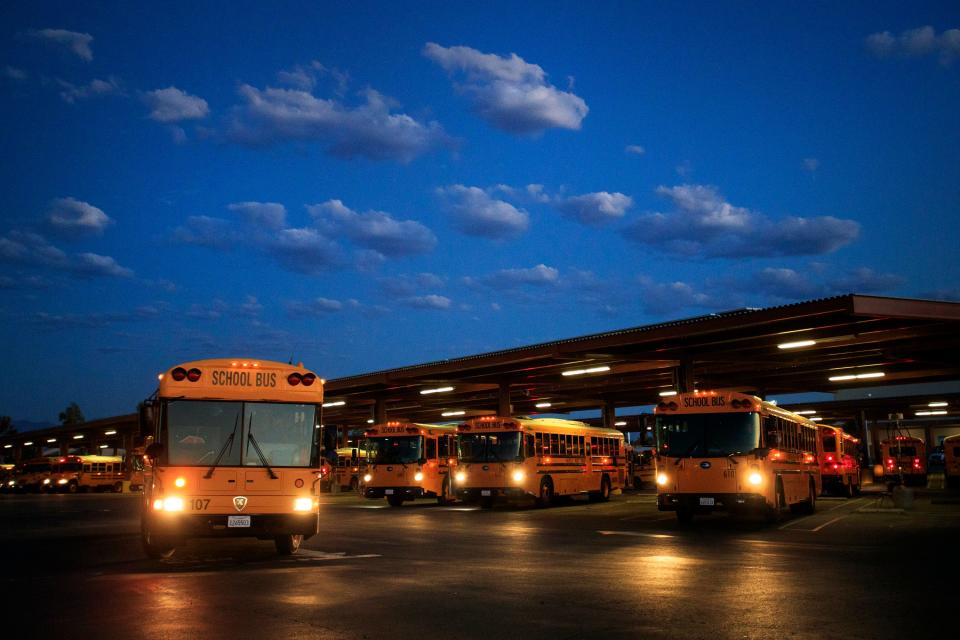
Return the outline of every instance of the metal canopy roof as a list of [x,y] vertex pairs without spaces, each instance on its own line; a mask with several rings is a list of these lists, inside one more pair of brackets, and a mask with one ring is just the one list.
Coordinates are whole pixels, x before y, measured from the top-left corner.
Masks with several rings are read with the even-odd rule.
[[[329,380],[326,385],[325,401],[346,403],[324,409],[324,423],[344,426],[363,425],[372,417],[378,401],[387,418],[429,422],[448,420],[441,413],[464,410],[466,416],[496,413],[507,391],[514,415],[649,405],[659,401],[659,393],[692,382],[697,389],[722,388],[767,395],[809,392],[832,392],[852,386],[888,385],[960,379],[960,303],[868,296],[853,294],[763,309],[742,309],[510,349]],[[828,377],[882,372],[884,377],[832,383]],[[564,377],[563,371],[609,366],[609,371]],[[816,345],[782,350],[778,344],[815,339]],[[423,395],[421,390],[452,386],[454,390]],[[544,402],[552,403],[549,409],[534,406]]]

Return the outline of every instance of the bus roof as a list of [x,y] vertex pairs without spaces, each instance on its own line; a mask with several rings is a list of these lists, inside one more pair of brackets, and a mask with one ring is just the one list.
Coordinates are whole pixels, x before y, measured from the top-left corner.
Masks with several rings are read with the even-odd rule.
[[267,401],[307,403],[322,403],[324,380],[303,366],[258,359],[208,359],[187,362],[175,365],[159,376],[158,394],[160,398]]
[[464,423],[468,428],[481,427],[486,423],[501,424],[507,422],[513,422],[522,428],[551,430],[552,431],[584,431],[597,435],[607,435],[611,437],[623,437],[623,433],[616,429],[612,429],[599,426],[593,426],[583,422],[565,419],[549,418],[532,418],[512,417],[482,416],[475,418],[471,418]]
[[894,444],[898,442],[915,442],[924,443],[923,439],[917,437],[911,436],[897,436],[893,438],[888,438],[881,441],[881,444]]
[[364,432],[366,436],[370,437],[391,436],[412,434],[426,430],[441,433],[447,433],[451,434],[455,433],[458,425],[454,423],[437,424],[415,423],[404,421],[387,421],[389,422],[372,425]]
[[64,462],[75,462],[75,461],[96,463],[101,462],[122,462],[123,458],[122,456],[112,456],[96,455],[92,454],[88,455],[78,455],[73,454],[69,455],[56,457],[57,461]]
[[682,393],[662,400],[654,409],[656,415],[667,415],[676,413],[755,412],[787,418],[808,427],[818,429],[820,425],[802,415],[780,408],[775,404],[755,396],[739,392],[726,390],[696,390],[692,392]]

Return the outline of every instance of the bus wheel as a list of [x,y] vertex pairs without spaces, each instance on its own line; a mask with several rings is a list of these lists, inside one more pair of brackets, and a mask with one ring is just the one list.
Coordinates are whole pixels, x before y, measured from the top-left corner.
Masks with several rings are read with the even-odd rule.
[[118,493],[122,493],[123,487],[122,482],[117,481],[113,486],[113,492]]
[[175,547],[172,541],[156,538],[145,532],[141,536],[142,549],[147,557],[155,560],[171,558],[175,551]]
[[541,482],[537,502],[537,506],[542,508],[548,506],[552,503],[554,496],[552,481],[550,478],[544,478]]
[[604,475],[601,480],[600,490],[597,492],[590,492],[588,497],[591,502],[605,502],[609,500],[610,496],[610,484],[608,476]]
[[394,507],[398,507],[402,506],[403,502],[403,498],[399,495],[394,494],[387,496],[387,500],[390,506]]
[[676,510],[676,515],[677,519],[680,524],[688,524],[692,522],[694,518],[694,514],[693,510],[687,507],[678,507]]
[[278,554],[283,555],[291,555],[296,553],[300,547],[303,540],[303,535],[299,534],[285,534],[287,535],[276,536],[274,539],[276,549]]
[[487,496],[485,497],[481,497],[479,501],[479,506],[484,509],[492,509],[494,505],[494,500],[493,496]]
[[845,498],[849,499],[853,497],[854,493],[853,482],[852,477],[849,482],[843,486],[843,494]]
[[76,481],[71,481],[67,486],[67,491],[72,494],[74,494],[78,492],[78,485]]

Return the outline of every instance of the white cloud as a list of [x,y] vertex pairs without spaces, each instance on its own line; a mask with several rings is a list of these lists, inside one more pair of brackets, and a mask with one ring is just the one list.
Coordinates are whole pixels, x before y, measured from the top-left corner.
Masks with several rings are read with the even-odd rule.
[[643,309],[646,313],[657,315],[663,315],[687,308],[720,308],[732,306],[728,297],[718,298],[698,290],[690,284],[680,281],[665,283],[657,282],[646,276],[639,276],[637,280],[638,290],[638,298]]
[[493,198],[485,191],[477,187],[468,187],[459,184],[437,189],[446,209],[452,217],[456,228],[468,235],[497,239],[516,238],[528,230],[530,221],[528,213],[507,202]]
[[191,95],[175,87],[171,86],[167,88],[146,92],[141,97],[151,111],[148,117],[158,122],[165,123],[180,122],[184,120],[196,120],[206,118],[209,113],[208,103],[200,97]]
[[932,26],[929,25],[903,31],[899,36],[895,36],[888,31],[874,33],[866,37],[865,42],[867,49],[878,57],[900,56],[905,57],[920,57],[933,54],[938,54],[940,63],[946,66],[952,63],[960,54],[960,29],[949,29],[938,35]]
[[625,147],[625,153],[636,155],[644,155],[646,152],[645,148],[640,145],[632,144]]
[[433,294],[411,297],[400,300],[406,306],[418,309],[441,310],[447,310],[451,308],[452,302],[450,299],[444,296]]
[[804,158],[802,163],[805,170],[811,173],[816,172],[819,167],[819,160],[816,158]]
[[573,93],[561,91],[546,81],[546,74],[540,66],[528,63],[512,52],[509,57],[487,54],[466,46],[444,47],[432,42],[424,46],[423,55],[442,66],[448,73],[463,72],[466,82],[455,86],[471,99],[478,115],[494,126],[514,134],[538,133],[550,128],[579,129],[589,110],[584,100]]
[[431,273],[422,273],[414,275],[404,275],[381,278],[377,280],[381,290],[387,295],[394,298],[401,298],[412,297],[419,291],[427,289],[438,289],[445,286],[445,280],[441,277]]
[[228,220],[206,216],[190,216],[184,225],[174,229],[172,236],[175,242],[217,249],[227,249],[231,248],[244,240],[242,236],[238,234]]
[[438,240],[431,230],[420,223],[412,220],[396,220],[389,213],[378,211],[369,211],[365,213],[358,213],[345,206],[342,201],[335,199],[322,203],[306,207],[320,229],[331,235],[344,235],[357,245],[382,253],[382,255],[393,257],[427,253],[433,250]]
[[673,202],[674,210],[666,213],[659,212],[642,215],[624,230],[625,236],[632,240],[659,248],[667,252],[681,255],[713,257],[749,257],[814,255],[830,253],[854,241],[859,236],[860,226],[856,221],[826,216],[810,218],[794,217],[774,220],[760,213],[730,204],[713,187],[698,185],[683,185],[670,188],[661,186],[655,192]]
[[85,85],[78,85],[59,79],[55,82],[61,87],[60,97],[67,103],[72,104],[79,100],[110,95],[123,95],[123,90],[118,80],[111,76],[108,80],[96,79]]
[[100,209],[86,202],[80,201],[71,197],[54,199],[46,219],[48,226],[56,232],[68,237],[75,237],[79,235],[101,235],[108,225],[113,224],[113,220]]
[[905,283],[905,279],[898,275],[887,273],[877,273],[873,269],[862,267],[839,272],[834,269],[817,264],[801,272],[790,268],[766,268],[755,274],[753,278],[757,291],[783,300],[798,300],[854,293],[867,294],[889,292]]
[[310,274],[319,273],[342,262],[342,251],[337,244],[315,230],[308,228],[291,228],[281,230],[267,240],[262,242],[261,246],[266,252],[290,270]]
[[12,231],[4,236],[0,236],[0,263],[42,266],[81,277],[133,277],[133,271],[118,264],[114,258],[91,253],[83,253],[71,256],[51,244],[41,235],[31,232]]
[[128,278],[133,276],[134,272],[130,269],[119,265],[114,258],[91,253],[80,253],[71,266],[71,270],[82,276],[102,276]]
[[32,30],[26,33],[29,36],[57,47],[64,48],[73,54],[88,62],[93,60],[93,54],[90,46],[94,38],[91,34],[77,32],[61,29],[49,29]]
[[248,201],[235,203],[228,205],[228,209],[238,214],[245,223],[268,230],[278,230],[286,227],[286,210],[284,205],[277,203]]
[[530,268],[503,269],[478,279],[480,283],[493,288],[512,288],[522,286],[547,287],[559,285],[560,275],[558,269],[547,266],[542,263]]
[[581,195],[566,197],[558,197],[554,199],[554,206],[563,214],[584,224],[593,225],[598,225],[622,218],[627,210],[634,204],[632,198],[622,193],[596,192]]
[[272,88],[261,90],[245,84],[239,90],[245,103],[234,108],[231,116],[228,135],[236,142],[257,146],[264,146],[291,141],[316,141],[326,145],[333,154],[347,157],[360,156],[375,160],[393,160],[407,162],[437,147],[449,145],[450,139],[436,121],[424,124],[405,114],[390,113],[392,103],[373,89],[365,91],[365,103],[351,107],[334,100],[317,98],[307,91]]
[[339,312],[344,309],[344,304],[338,300],[321,297],[304,302],[296,301],[287,303],[286,308],[289,315],[295,316],[300,315],[321,316]]

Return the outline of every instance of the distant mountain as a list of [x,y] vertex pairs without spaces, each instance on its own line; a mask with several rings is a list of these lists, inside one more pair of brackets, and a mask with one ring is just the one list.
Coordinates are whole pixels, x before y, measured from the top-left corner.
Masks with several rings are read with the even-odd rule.
[[17,430],[19,433],[57,426],[55,423],[40,421],[41,422],[18,419],[13,419],[12,424]]

